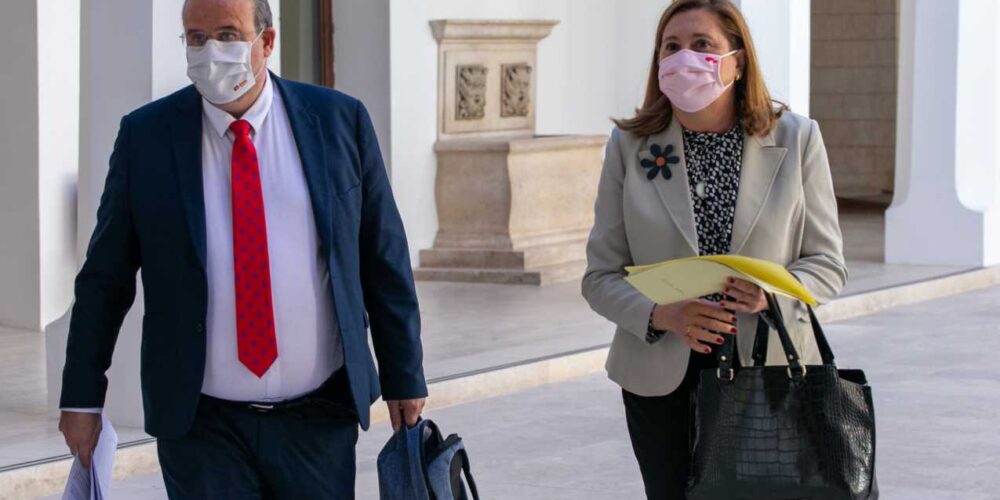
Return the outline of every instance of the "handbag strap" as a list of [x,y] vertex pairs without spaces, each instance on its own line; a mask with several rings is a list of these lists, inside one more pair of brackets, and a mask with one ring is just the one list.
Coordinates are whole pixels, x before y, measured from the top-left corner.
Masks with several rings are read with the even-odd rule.
[[835,357],[823,329],[813,308],[807,304],[807,308],[818,348],[824,365],[835,365]]
[[[800,356],[788,332],[784,319],[783,314],[778,304],[776,296],[772,293],[765,293],[768,303],[770,313],[774,321],[778,334],[779,340],[782,346],[786,360],[790,369],[802,373],[803,371]],[[755,353],[758,356],[764,356],[766,360],[766,351],[759,354]]]
[[[773,303],[769,299],[769,309],[759,313],[752,358],[755,366],[765,366],[769,340],[769,332],[771,328],[778,330],[780,325],[788,329],[783,320],[783,315],[774,298]],[[835,357],[825,334],[824,330],[811,306],[806,305],[808,311],[813,332],[822,361],[823,365],[835,365]],[[769,293],[767,298],[772,299]],[[771,311],[777,311],[776,315]]]
[[758,367],[765,366],[768,349],[770,326],[774,321],[768,317],[768,311],[761,311],[758,315],[758,319],[755,333],[755,337],[752,356],[753,362],[753,366]]
[[[776,295],[772,293],[765,293],[768,304],[768,309],[759,313],[752,354],[753,364],[756,368],[765,366],[768,348],[770,328],[774,328],[777,332],[790,369],[801,374],[805,372],[799,354],[789,334],[785,323],[783,314],[778,304]],[[821,358],[824,365],[835,365],[835,358],[824,331],[812,307],[807,305],[811,324]],[[733,375],[735,340],[733,336],[727,335],[724,343],[719,352],[719,378],[733,380]]]
[[[782,327],[787,333],[788,329],[784,319],[784,314],[778,306],[777,297],[772,294],[766,294],[768,298],[768,310],[760,312],[758,316],[756,337],[754,341],[754,349],[753,354],[754,366],[764,366],[764,362],[767,358],[768,328],[773,328],[779,332],[779,339]],[[813,336],[816,340],[816,346],[819,350],[819,355],[825,365],[836,365],[832,349],[821,324],[816,316],[816,312],[810,305],[806,304],[806,308],[809,312],[809,321],[812,325]],[[784,354],[788,355],[787,349]]]
[[[767,298],[768,313],[769,317],[762,314],[758,315],[757,329],[752,358],[755,366],[764,366],[764,362],[767,358],[767,349],[768,323],[774,323],[773,325],[778,332],[778,338],[781,342],[781,347],[785,352],[785,358],[788,362],[789,373],[798,372],[801,376],[805,371],[797,351],[787,328],[776,298],[774,294],[764,293]],[[717,373],[720,379],[732,381],[735,377],[733,369],[733,362],[736,340],[732,335],[727,335],[726,340],[719,351],[719,369]]]

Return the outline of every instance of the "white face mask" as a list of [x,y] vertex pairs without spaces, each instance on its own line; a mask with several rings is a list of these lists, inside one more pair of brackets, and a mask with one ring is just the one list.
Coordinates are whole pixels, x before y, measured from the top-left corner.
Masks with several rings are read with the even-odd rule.
[[[258,75],[254,73],[251,61],[252,47],[262,35],[263,30],[252,42],[222,42],[210,39],[201,47],[187,47],[188,75],[201,95],[212,104],[221,105],[231,103],[244,95],[255,85]],[[259,70],[263,71],[266,66],[266,61]]]

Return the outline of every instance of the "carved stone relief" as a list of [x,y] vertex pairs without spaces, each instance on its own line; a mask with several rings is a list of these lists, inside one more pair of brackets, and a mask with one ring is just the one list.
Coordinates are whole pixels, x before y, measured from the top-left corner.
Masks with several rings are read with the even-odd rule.
[[531,82],[532,66],[526,63],[502,64],[502,78],[501,117],[523,117],[528,116],[531,102]]
[[472,65],[457,65],[456,70],[456,97],[455,120],[482,120],[485,115],[487,68],[483,65],[476,64]]

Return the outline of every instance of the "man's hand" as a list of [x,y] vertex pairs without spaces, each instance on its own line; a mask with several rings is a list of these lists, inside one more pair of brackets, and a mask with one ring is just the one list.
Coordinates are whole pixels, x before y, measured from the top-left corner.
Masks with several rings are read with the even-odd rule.
[[59,427],[72,454],[78,457],[85,468],[89,469],[91,465],[91,458],[101,432],[102,422],[101,414],[62,411],[59,423]]
[[416,425],[419,419],[425,404],[425,398],[416,399],[389,401],[387,403],[391,424],[394,432],[399,430],[402,423],[405,422],[408,428]]

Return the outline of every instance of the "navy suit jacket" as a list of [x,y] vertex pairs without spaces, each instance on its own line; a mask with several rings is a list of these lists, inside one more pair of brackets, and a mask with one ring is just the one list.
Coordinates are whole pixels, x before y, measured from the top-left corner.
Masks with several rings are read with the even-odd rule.
[[[85,263],[76,280],[61,400],[61,407],[103,407],[108,370],[122,321],[135,299],[137,270],[141,272],[145,297],[141,350],[141,381],[147,433],[161,438],[185,435],[192,423],[202,387],[206,355],[207,278],[206,273],[206,228],[202,178],[202,99],[192,85],[128,114],[122,119]],[[419,312],[405,234],[369,116],[360,101],[330,89],[270,77],[284,100],[307,181],[321,247],[328,260],[334,304],[338,319],[353,402],[363,429],[369,425],[369,405],[381,394],[387,400],[420,398],[427,395],[422,366]],[[379,368],[377,372],[367,343],[368,320]]]

